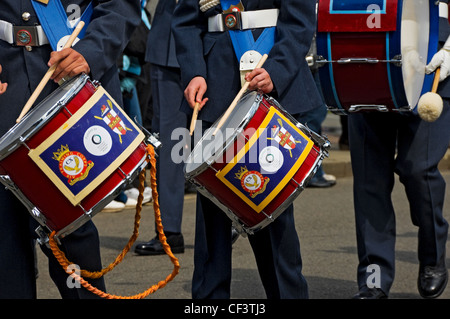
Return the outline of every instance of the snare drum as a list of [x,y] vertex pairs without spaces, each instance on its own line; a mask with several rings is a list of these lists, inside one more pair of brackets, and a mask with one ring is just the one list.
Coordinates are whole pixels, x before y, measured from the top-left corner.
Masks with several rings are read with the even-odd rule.
[[80,75],[62,85],[35,107],[17,124],[10,129],[0,140],[0,181],[17,196],[41,225],[37,231],[45,241],[49,232],[56,231],[55,238],[61,238],[71,233],[89,220],[120,193],[123,188],[134,179],[146,165],[146,147],[143,134],[99,84],[90,80],[87,75]]
[[435,1],[415,0],[368,0],[320,0],[318,10],[317,47],[320,79],[326,103],[333,112],[340,114],[361,111],[413,111],[421,95],[431,90],[433,75],[425,75],[425,66],[437,51],[438,45],[439,9]]
[[273,98],[251,91],[242,97],[229,117],[218,132],[214,135],[218,122],[206,131],[187,159],[184,170],[186,178],[197,186],[199,192],[210,199],[225,212],[233,222],[235,228],[243,234],[251,234],[263,228],[273,221],[288,207],[304,188],[319,166],[326,155],[329,144],[327,140],[313,132],[290,116]]

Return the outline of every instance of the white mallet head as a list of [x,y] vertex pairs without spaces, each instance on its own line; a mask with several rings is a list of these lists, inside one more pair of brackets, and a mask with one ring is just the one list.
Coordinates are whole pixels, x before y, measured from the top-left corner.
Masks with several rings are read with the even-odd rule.
[[439,118],[443,109],[443,101],[440,95],[432,92],[428,92],[421,96],[419,100],[417,108],[418,108],[418,113],[422,120],[429,122],[433,122]]

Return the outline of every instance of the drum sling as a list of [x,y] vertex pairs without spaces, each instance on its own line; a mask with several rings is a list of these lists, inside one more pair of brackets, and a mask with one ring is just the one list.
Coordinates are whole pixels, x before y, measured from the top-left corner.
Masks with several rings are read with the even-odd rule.
[[[64,44],[58,44],[61,39],[68,36],[72,33],[76,23],[71,23],[63,6],[60,0],[52,0],[47,3],[37,0],[31,0],[32,4],[47,37],[53,50],[57,51],[59,46],[61,48]],[[87,7],[84,12],[79,18],[84,21],[87,26],[90,21],[93,11],[92,1]],[[84,28],[78,36],[80,39],[84,36],[86,28]],[[77,22],[79,20],[75,18],[73,22]],[[76,13],[76,7],[72,8]],[[70,10],[70,5],[67,9]]]

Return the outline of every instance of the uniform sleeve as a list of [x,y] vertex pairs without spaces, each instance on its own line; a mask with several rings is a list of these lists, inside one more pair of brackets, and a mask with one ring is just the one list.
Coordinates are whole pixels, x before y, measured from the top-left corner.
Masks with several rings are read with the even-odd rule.
[[[445,18],[439,17],[439,41],[442,46],[450,36],[450,27],[449,20]],[[448,0],[442,0],[439,2],[442,2],[446,4],[448,4]]]
[[100,79],[116,62],[119,56],[123,51],[129,40],[133,31],[139,25],[141,18],[141,13],[140,0],[99,0],[94,2],[95,4],[91,21],[87,27],[85,37],[74,46],[75,50],[82,54],[89,64],[93,78]]
[[206,64],[204,59],[202,38],[207,24],[199,8],[198,0],[180,0],[175,9],[172,20],[172,30],[176,44],[176,51],[177,57],[181,70],[181,77],[182,83],[185,87],[193,77],[198,76],[207,77]]
[[272,79],[278,93],[280,96],[288,88],[299,71],[300,67],[300,63],[306,63],[305,58],[310,48],[312,39],[314,33],[316,20],[315,5],[315,1],[282,0],[277,25],[276,41],[272,49],[269,54],[269,57],[263,67],[267,70]]

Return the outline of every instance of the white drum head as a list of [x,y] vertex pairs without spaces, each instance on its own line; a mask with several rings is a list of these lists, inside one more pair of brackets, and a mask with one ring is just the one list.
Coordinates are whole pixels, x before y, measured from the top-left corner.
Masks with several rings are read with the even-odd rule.
[[204,167],[208,163],[210,164],[216,162],[218,157],[227,149],[228,144],[232,142],[238,134],[242,131],[257,109],[259,105],[256,92],[250,92],[241,98],[227,120],[224,123],[218,132],[214,136],[213,134],[218,124],[219,120],[214,123],[211,128],[206,131],[201,139],[194,148],[187,160],[185,166],[185,173],[188,175],[194,175]]
[[430,24],[429,13],[430,0],[404,0],[402,8],[401,35],[402,72],[405,91],[408,102],[410,107],[414,108],[417,104],[421,94],[425,76],[425,67],[427,63],[428,53]]

